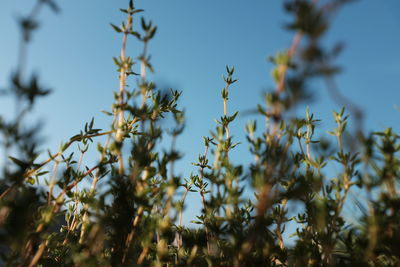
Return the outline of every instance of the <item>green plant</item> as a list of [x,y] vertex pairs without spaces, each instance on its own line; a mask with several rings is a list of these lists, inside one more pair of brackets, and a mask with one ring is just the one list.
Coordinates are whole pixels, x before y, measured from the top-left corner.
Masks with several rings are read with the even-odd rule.
[[[23,123],[27,112],[31,110],[38,98],[50,92],[39,85],[37,76],[26,79],[24,70],[27,45],[37,25],[36,19],[42,7],[47,5],[57,12],[57,7],[52,0],[38,0],[31,13],[20,21],[22,32],[20,58],[10,86],[6,92],[15,96],[18,106],[16,117],[9,121],[0,116],[0,130],[3,135],[3,149],[9,160],[3,166],[0,184],[0,256],[2,265],[11,266],[256,266],[399,266],[400,200],[397,191],[399,175],[399,137],[392,129],[366,134],[357,126],[354,133],[347,128],[349,118],[344,109],[333,114],[337,127],[327,134],[318,132],[318,121],[307,107],[305,116],[290,117],[287,112],[308,97],[308,84],[317,77],[325,79],[330,90],[335,91],[333,78],[339,68],[332,63],[340,48],[324,49],[318,44],[329,27],[331,15],[348,0],[333,0],[322,3],[300,0],[287,1],[285,8],[294,18],[288,28],[296,32],[291,47],[269,58],[275,65],[272,73],[276,89],[264,95],[265,104],[256,106],[257,113],[265,119],[265,126],[261,127],[251,120],[246,127],[249,151],[254,160],[249,166],[235,163],[229,157],[236,145],[230,127],[239,113],[227,111],[229,96],[237,81],[233,67],[226,67],[225,85],[221,92],[223,112],[210,135],[203,138],[205,150],[194,163],[197,173],[182,177],[174,172],[174,164],[182,157],[174,142],[184,130],[185,116],[177,104],[181,93],[173,90],[168,94],[161,93],[156,84],[148,80],[147,71],[153,71],[147,47],[157,30],[153,23],[141,18],[141,29],[133,28],[134,18],[144,10],[136,8],[131,0],[127,9],[120,9],[128,17],[121,26],[110,25],[123,38],[120,56],[114,58],[120,81],[111,110],[104,112],[112,118],[109,130],[97,129],[93,118],[78,134],[73,136],[45,161],[38,162],[36,128],[26,128]],[[194,229],[182,224],[182,218],[187,196],[194,193],[201,197],[202,212],[193,220],[199,227]],[[360,212],[359,223],[350,223],[343,211],[352,190],[356,190],[366,198],[357,202]],[[126,45],[132,38],[142,43],[143,50],[136,59],[126,55]],[[85,166],[86,152],[94,147],[99,151],[99,161],[92,167]],[[359,121],[362,114],[356,106],[340,95],[340,99]],[[168,132],[160,123],[167,114],[171,114],[176,125]],[[171,148],[166,151],[160,149],[161,138],[166,134],[171,135]],[[293,245],[286,243],[285,231],[291,231],[296,238]],[[98,136],[106,136],[105,144],[93,144]],[[77,187],[84,180],[92,181],[90,187]],[[137,81],[134,90],[127,90],[132,78]],[[345,138],[350,138],[357,146],[346,146]],[[291,214],[290,207],[301,206],[297,214]],[[99,188],[100,180],[107,180],[107,185]],[[338,174],[326,169],[335,165]],[[248,194],[250,186],[254,196]]]

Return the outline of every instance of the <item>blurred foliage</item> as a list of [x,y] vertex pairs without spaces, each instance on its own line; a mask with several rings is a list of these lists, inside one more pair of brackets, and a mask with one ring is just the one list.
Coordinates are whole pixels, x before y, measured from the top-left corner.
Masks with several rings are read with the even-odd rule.
[[[27,48],[38,26],[37,19],[43,6],[58,11],[56,3],[49,0],[38,0],[31,13],[19,20],[21,31],[21,48],[17,66],[3,95],[15,98],[16,108],[13,118],[0,117],[1,146],[6,159],[1,163],[0,196],[0,263],[5,266],[318,266],[400,266],[400,199],[398,193],[400,136],[389,129],[379,132],[365,133],[358,127],[348,128],[349,117],[344,109],[332,114],[337,127],[326,134],[318,130],[319,120],[307,109],[304,116],[291,117],[287,111],[313,95],[309,88],[314,79],[332,79],[341,69],[333,63],[343,46],[321,47],[321,39],[329,29],[334,14],[349,1],[339,0],[316,1],[300,0],[285,1],[284,7],[292,19],[286,27],[295,34],[290,49],[279,52],[269,60],[275,64],[271,74],[277,87],[264,95],[264,103],[257,105],[256,110],[265,121],[265,126],[260,127],[255,119],[246,125],[249,154],[255,159],[250,165],[234,164],[230,159],[230,153],[237,145],[230,131],[230,125],[235,122],[238,112],[228,113],[229,94],[238,81],[233,67],[226,67],[221,95],[224,111],[216,121],[216,126],[204,140],[204,151],[193,164],[198,171],[187,176],[175,175],[174,165],[183,155],[176,147],[176,139],[184,131],[185,117],[178,103],[181,92],[172,90],[167,94],[148,78],[147,71],[153,71],[147,45],[156,34],[157,27],[143,18],[136,29],[133,22],[142,9],[136,9],[131,1],[126,9],[120,9],[128,18],[120,26],[110,25],[123,39],[120,57],[113,58],[120,81],[111,110],[103,112],[113,118],[109,131],[95,128],[94,119],[84,125],[84,129],[61,145],[57,153],[48,153],[48,159],[40,162],[38,127],[27,122],[26,116],[37,102],[51,91],[42,86],[37,76],[27,77],[25,67]],[[203,210],[193,221],[199,228],[189,228],[181,222],[188,194],[199,194]],[[143,51],[135,59],[126,55],[125,48],[131,37],[143,44]],[[85,166],[85,156],[88,149],[97,149],[100,158],[94,166]],[[171,149],[160,149],[160,142],[165,135],[170,135]],[[168,129],[161,123],[169,113],[175,124]],[[346,106],[358,120],[361,114],[355,106]],[[344,209],[349,206],[359,211],[348,215]],[[100,136],[106,137],[105,143],[93,143]],[[90,181],[90,186],[79,185],[84,180]],[[356,196],[353,201],[348,201],[352,194]],[[288,231],[293,241],[288,243]]]

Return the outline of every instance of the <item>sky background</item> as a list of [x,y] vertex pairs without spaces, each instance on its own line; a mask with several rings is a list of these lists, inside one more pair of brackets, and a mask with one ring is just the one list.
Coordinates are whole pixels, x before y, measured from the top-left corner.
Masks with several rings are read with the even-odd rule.
[[[214,120],[222,114],[223,109],[220,91],[224,84],[221,75],[225,73],[225,65],[235,66],[238,82],[232,86],[228,108],[230,114],[237,110],[242,113],[255,107],[256,103],[262,103],[261,93],[274,88],[270,75],[272,65],[265,58],[289,47],[293,34],[285,31],[283,25],[290,21],[282,8],[282,1],[240,0],[136,0],[136,7],[145,9],[144,16],[159,26],[156,36],[149,46],[149,50],[155,70],[154,79],[162,88],[173,88],[183,91],[181,102],[187,113],[187,127],[177,146],[186,154],[178,165],[178,172],[186,177],[196,170],[191,164],[203,150],[202,136],[206,135],[216,126]],[[32,117],[46,122],[41,130],[45,140],[43,150],[57,151],[59,144],[77,133],[92,116],[96,118],[95,127],[106,129],[112,120],[100,110],[109,110],[113,101],[112,92],[118,90],[118,74],[111,58],[119,55],[122,37],[112,30],[108,23],[120,24],[126,18],[117,9],[127,7],[128,1],[94,0],[57,1],[61,9],[61,14],[53,14],[47,7],[40,16],[41,27],[35,34],[28,55],[28,71],[38,73],[43,84],[53,89],[52,94],[38,102]],[[336,79],[341,92],[365,110],[365,130],[381,130],[391,125],[398,132],[400,112],[394,107],[400,106],[400,94],[398,83],[400,75],[400,0],[361,0],[347,6],[338,14],[324,42],[328,45],[343,41],[346,48],[336,62],[345,69]],[[27,14],[35,0],[1,0],[0,5],[0,89],[8,86],[11,71],[15,68],[19,35],[16,19],[22,14]],[[324,120],[321,126],[322,131],[333,127],[332,110],[340,110],[339,106],[329,98],[325,87],[316,83],[313,88],[314,101],[303,105],[296,110],[302,115],[307,104],[317,118]],[[255,116],[241,115],[230,128],[235,141],[243,142],[241,146],[230,154],[234,160],[249,161],[244,131],[244,124]],[[142,51],[142,46],[132,37],[128,42],[128,55],[135,57]],[[185,215],[184,221],[190,221],[200,205],[196,196],[190,196],[188,201],[195,203]],[[10,116],[13,102],[9,99],[0,98],[0,113]]]

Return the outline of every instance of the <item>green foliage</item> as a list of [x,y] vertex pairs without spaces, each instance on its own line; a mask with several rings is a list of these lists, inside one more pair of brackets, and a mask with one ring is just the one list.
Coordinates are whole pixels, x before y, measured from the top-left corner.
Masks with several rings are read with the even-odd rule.
[[[272,74],[277,89],[264,95],[265,103],[257,105],[256,110],[265,121],[265,128],[253,120],[246,125],[249,154],[255,160],[249,165],[233,163],[229,154],[240,143],[235,143],[229,129],[239,112],[228,113],[229,92],[238,80],[234,76],[234,67],[227,67],[221,96],[224,109],[209,136],[204,137],[204,151],[193,164],[197,173],[181,176],[174,173],[174,164],[183,156],[174,144],[186,125],[184,113],[178,104],[181,93],[173,90],[168,94],[163,94],[154,82],[148,81],[147,70],[153,71],[147,49],[158,28],[141,17],[141,30],[134,28],[133,19],[143,10],[135,8],[131,0],[127,9],[120,9],[128,18],[120,26],[110,25],[123,39],[120,57],[113,59],[119,73],[120,87],[114,94],[115,102],[106,114],[113,118],[109,131],[96,128],[94,119],[84,125],[84,129],[62,144],[56,154],[49,153],[47,161],[37,162],[37,127],[24,127],[27,113],[39,99],[51,91],[42,87],[34,74],[27,82],[24,73],[24,51],[38,26],[36,20],[41,8],[46,5],[57,12],[58,6],[51,0],[38,0],[32,12],[20,21],[22,39],[20,60],[6,93],[15,97],[18,109],[14,119],[0,118],[0,131],[3,137],[2,148],[9,159],[2,166],[0,185],[0,262],[6,266],[296,266],[400,266],[400,199],[398,194],[400,137],[391,129],[367,134],[348,127],[349,117],[344,108],[332,116],[338,127],[327,133],[319,131],[319,121],[307,107],[305,116],[291,117],[287,111],[309,98],[308,85],[315,78],[330,79],[339,69],[332,62],[339,49],[325,50],[317,44],[329,28],[332,13],[348,1],[331,0],[320,3],[303,0],[286,1],[285,8],[294,17],[288,28],[296,32],[290,49],[278,53],[269,59],[275,64]],[[188,194],[199,194],[203,210],[193,221],[199,228],[190,228],[181,222]],[[124,55],[129,35],[143,44],[143,52],[135,58]],[[97,149],[100,158],[94,166],[85,166],[85,157],[90,149]],[[174,118],[174,128],[167,130],[160,123],[168,113]],[[160,150],[161,138],[168,133],[172,141],[170,150]],[[360,214],[345,214],[344,206],[357,205]],[[136,86],[131,92],[127,90],[130,75],[136,78]],[[352,204],[348,199],[352,191],[362,196]],[[98,136],[107,136],[105,143],[92,144]],[[354,106],[348,106],[357,119],[360,115]],[[91,186],[83,186],[83,181],[91,181]],[[294,241],[288,245],[288,234]],[[99,181],[106,181],[101,188]]]

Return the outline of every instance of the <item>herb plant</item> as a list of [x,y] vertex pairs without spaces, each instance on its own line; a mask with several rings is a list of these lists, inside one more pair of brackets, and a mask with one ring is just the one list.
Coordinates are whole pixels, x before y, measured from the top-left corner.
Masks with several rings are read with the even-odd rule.
[[[111,109],[104,112],[110,116],[110,128],[106,130],[96,128],[94,119],[84,125],[83,129],[60,146],[57,152],[48,152],[48,160],[38,161],[38,128],[25,125],[27,113],[51,90],[42,87],[37,76],[27,76],[25,68],[28,45],[38,25],[37,20],[41,10],[48,7],[57,12],[59,6],[52,0],[37,0],[33,10],[19,21],[21,29],[20,53],[16,69],[4,94],[16,98],[16,115],[11,120],[0,116],[1,145],[7,160],[2,164],[0,184],[0,263],[5,266],[389,266],[400,266],[400,199],[398,194],[400,137],[391,129],[369,133],[362,131],[362,112],[354,103],[339,94],[334,83],[334,76],[341,69],[333,63],[342,47],[338,46],[327,49],[319,44],[328,30],[333,15],[350,0],[309,1],[305,0],[286,0],[284,7],[293,19],[287,28],[295,33],[291,46],[269,58],[275,64],[271,74],[275,82],[275,90],[265,94],[262,102],[254,108],[266,123],[260,126],[255,119],[246,125],[247,144],[235,142],[231,127],[239,113],[230,111],[229,99],[231,90],[239,83],[234,67],[226,66],[221,93],[223,112],[217,117],[215,129],[207,136],[203,137],[204,149],[193,164],[191,174],[179,175],[174,171],[175,163],[183,156],[174,143],[184,130],[185,116],[179,100],[181,92],[172,90],[168,93],[162,92],[146,73],[153,71],[148,46],[158,29],[151,21],[139,16],[144,12],[130,0],[126,9],[120,9],[126,16],[126,22],[110,25],[122,40],[120,55],[113,58],[120,82]],[[328,88],[344,108],[332,114],[337,127],[328,133],[319,131],[317,117],[307,107],[305,115],[293,116],[288,112],[309,98],[309,84],[317,78],[324,80]],[[203,210],[192,221],[199,226],[193,229],[181,222],[189,194],[199,194]],[[230,159],[231,152],[238,146],[249,146],[249,153],[255,160],[250,164],[237,164]],[[130,41],[141,42],[143,49],[136,58],[127,54],[126,47]],[[87,151],[97,149],[99,157],[95,166],[85,166]],[[359,215],[346,214],[342,211],[346,205],[358,205]],[[348,202],[348,195],[355,190],[365,198],[355,203]],[[161,123],[168,114],[173,117],[174,127],[169,131]],[[164,135],[171,136],[170,150],[161,149],[161,140]],[[355,127],[349,128],[349,113],[355,120]],[[285,236],[288,230],[293,237],[292,245]],[[335,166],[338,172],[331,174],[330,166]],[[104,144],[97,141],[102,136],[106,137]],[[291,207],[301,207],[294,215]],[[90,186],[78,186],[89,180]]]

